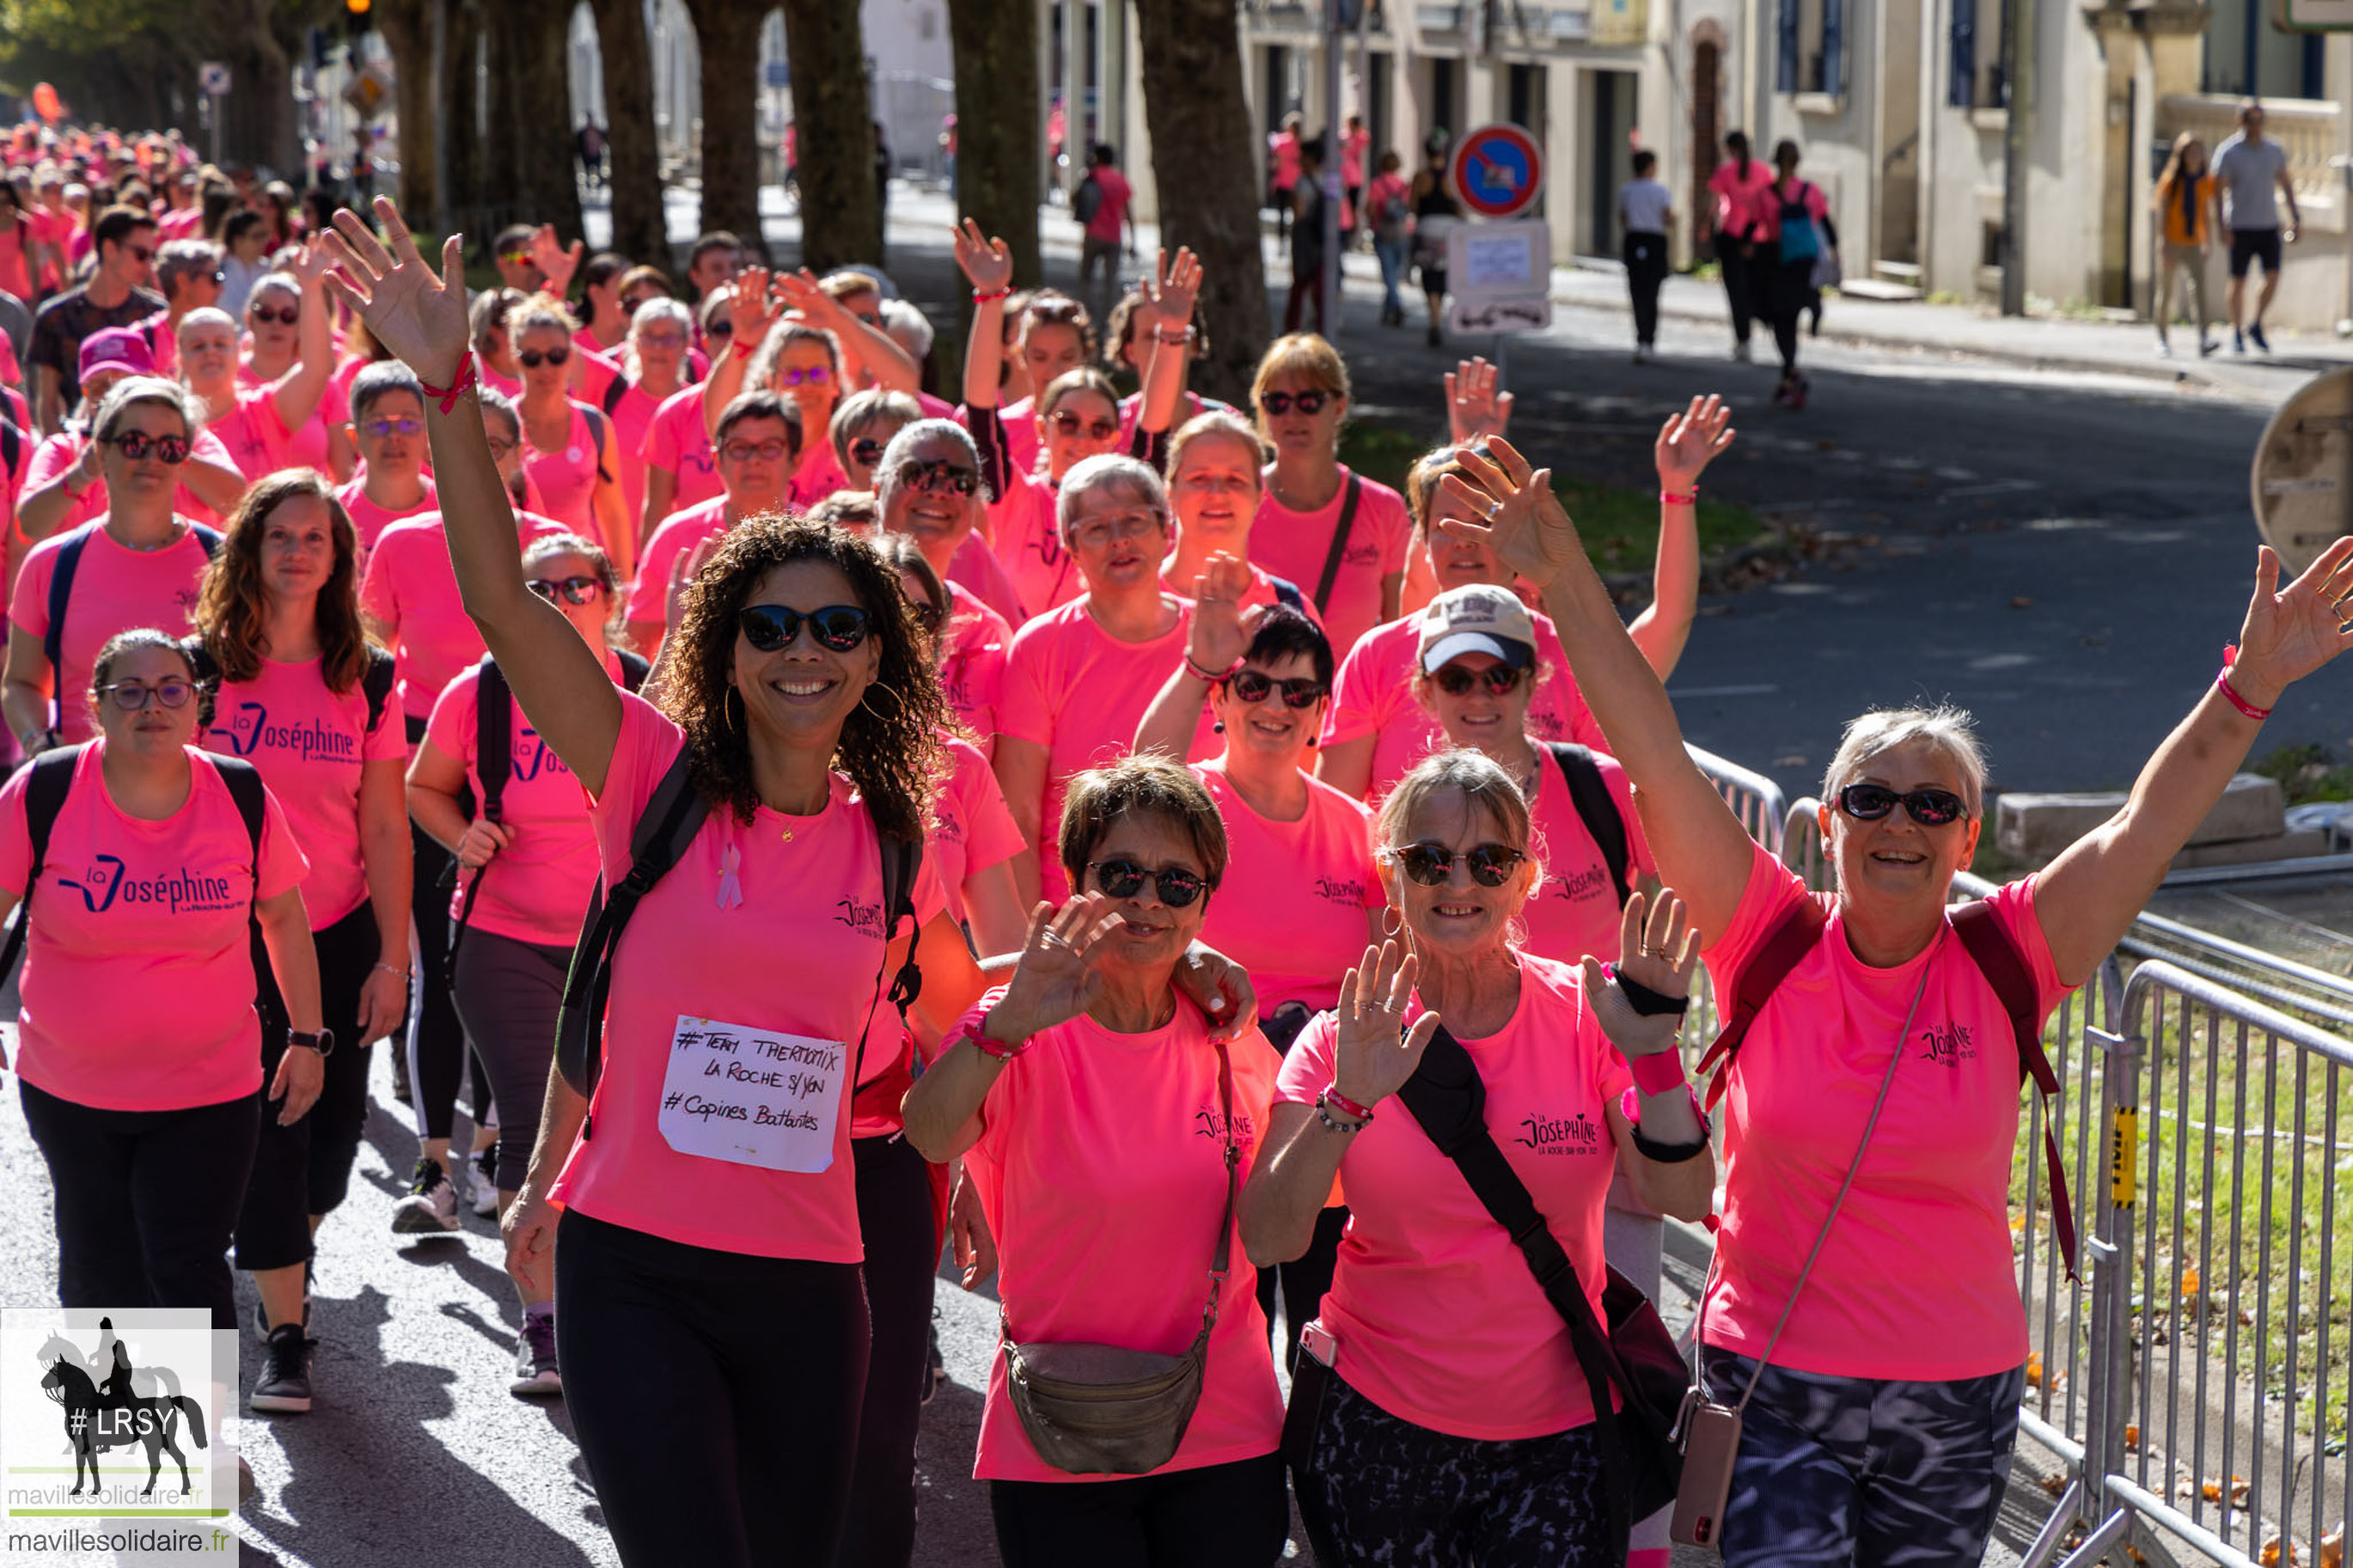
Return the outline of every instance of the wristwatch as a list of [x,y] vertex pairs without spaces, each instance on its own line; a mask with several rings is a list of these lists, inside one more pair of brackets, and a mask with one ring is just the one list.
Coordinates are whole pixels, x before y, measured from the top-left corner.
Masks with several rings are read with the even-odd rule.
[[335,1039],[331,1029],[322,1028],[317,1032],[290,1031],[288,1037],[289,1047],[313,1049],[323,1059],[332,1054]]

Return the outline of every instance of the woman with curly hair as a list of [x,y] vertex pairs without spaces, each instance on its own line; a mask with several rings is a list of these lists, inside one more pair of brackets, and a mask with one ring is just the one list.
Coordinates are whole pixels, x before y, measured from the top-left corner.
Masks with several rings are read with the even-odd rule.
[[[687,594],[666,657],[662,710],[618,689],[575,628],[525,586],[512,511],[471,407],[459,236],[446,243],[438,277],[418,253],[393,203],[377,201],[390,251],[350,212],[338,216],[336,289],[421,379],[449,548],[465,604],[539,737],[586,789],[607,882],[622,874],[640,813],[676,768],[708,811],[673,869],[652,885],[614,952],[594,1103],[552,1074],[529,1171],[504,1223],[510,1271],[526,1290],[556,1279],[565,1391],[607,1523],[626,1563],[833,1560],[845,1530],[870,1333],[848,1106],[849,1055],[910,942],[925,973],[916,1021],[942,1034],[985,985],[927,868],[913,879],[914,931],[885,905],[884,840],[916,842],[931,814],[946,710],[897,574],[866,543],[840,531],[765,516],[733,530]],[[807,1059],[837,1062],[786,1119],[720,1138],[666,1081],[687,1029],[756,1036]],[[1237,984],[1212,1016],[1247,1017],[1247,987]],[[1196,964],[1214,993],[1218,966]],[[797,1353],[777,1354],[780,1329]]]
[[[253,1272],[268,1338],[266,1370],[251,1398],[256,1410],[305,1411],[311,1402],[305,1272],[317,1225],[345,1197],[364,1121],[371,1045],[401,1024],[407,988],[411,861],[404,788],[405,736],[392,692],[391,656],[371,646],[358,616],[355,528],[322,475],[304,468],[264,477],[246,494],[204,578],[195,618],[210,676],[220,683],[201,742],[207,750],[251,763],[280,803],[311,867],[301,886],[318,961],[323,1021],[347,1043],[326,1055],[324,1081],[314,1114],[286,1126],[266,1116],[236,1237],[238,1265]],[[264,1074],[273,1077],[287,1048],[288,1010],[266,963],[256,963]]]

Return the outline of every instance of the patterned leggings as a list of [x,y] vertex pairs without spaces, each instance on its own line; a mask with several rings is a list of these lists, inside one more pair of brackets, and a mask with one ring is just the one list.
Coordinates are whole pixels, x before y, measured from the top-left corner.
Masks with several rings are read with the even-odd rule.
[[[1981,1563],[2004,1491],[2024,1384],[2023,1366],[2001,1373],[1949,1382],[1911,1382],[1831,1376],[1768,1366],[1746,1411],[1721,1541],[1725,1568],[1940,1568]],[[1702,1375],[1710,1398],[1736,1403],[1757,1366],[1752,1359],[1704,1346]]]
[[1624,1568],[1624,1554],[1612,1554],[1603,1466],[1597,1429],[1590,1424],[1546,1436],[1510,1441],[1477,1440],[1434,1432],[1390,1414],[1334,1376],[1318,1425],[1313,1467],[1293,1477],[1300,1510],[1324,1568],[1373,1563],[1415,1568]]

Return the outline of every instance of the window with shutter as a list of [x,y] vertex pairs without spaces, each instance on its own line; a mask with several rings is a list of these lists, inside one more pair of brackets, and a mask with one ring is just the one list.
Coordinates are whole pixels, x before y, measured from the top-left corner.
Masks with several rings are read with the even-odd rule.
[[1976,85],[1976,0],[1951,0],[1953,10],[1948,35],[1949,63],[1947,98],[1949,107],[1975,108]]

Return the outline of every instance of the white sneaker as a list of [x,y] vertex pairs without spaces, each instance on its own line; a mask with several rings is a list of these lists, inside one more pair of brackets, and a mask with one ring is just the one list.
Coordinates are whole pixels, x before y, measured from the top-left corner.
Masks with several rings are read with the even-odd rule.
[[420,1156],[414,1170],[410,1193],[396,1205],[392,1215],[391,1229],[396,1234],[423,1234],[457,1231],[459,1227],[456,1193],[443,1167],[428,1158]]
[[495,1219],[499,1212],[499,1193],[494,1177],[485,1167],[484,1153],[494,1153],[495,1144],[491,1150],[477,1153],[469,1163],[470,1185],[470,1205],[473,1214],[480,1217]]
[[2172,358],[2172,351],[2168,342],[2161,339],[2156,345],[2155,352],[2158,357],[2166,358]]

